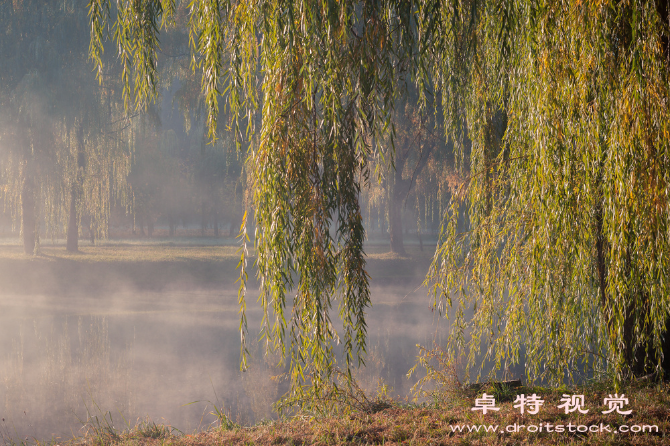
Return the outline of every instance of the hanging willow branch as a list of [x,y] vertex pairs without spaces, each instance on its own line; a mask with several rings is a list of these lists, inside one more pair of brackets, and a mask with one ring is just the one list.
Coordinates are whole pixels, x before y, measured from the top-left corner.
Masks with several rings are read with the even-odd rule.
[[[254,240],[263,311],[262,336],[290,360],[293,398],[304,402],[322,392],[336,368],[334,345],[342,342],[347,376],[353,366],[362,363],[366,337],[365,310],[371,305],[363,248],[365,235],[359,203],[361,178],[368,178],[368,158],[391,123],[391,108],[399,93],[396,85],[410,58],[417,47],[413,29],[417,28],[409,4],[338,2],[247,2],[196,0],[189,2],[190,43],[193,53],[192,67],[202,71],[202,88],[208,115],[209,137],[216,138],[220,96],[226,99],[234,135],[257,134],[249,154],[256,228]],[[156,76],[153,55],[158,44],[158,22],[173,13],[166,8],[167,2],[120,2],[116,11],[108,1],[91,1],[88,7],[92,25],[91,56],[100,73],[106,23],[111,19],[127,88],[134,78],[137,105],[152,97]],[[246,338],[245,300],[246,271],[243,267],[241,288],[242,340]],[[254,129],[256,112],[261,114],[260,129]],[[127,18],[147,15],[145,19],[133,22]],[[247,265],[245,245],[241,265]],[[129,73],[144,73],[144,80]],[[246,133],[240,130],[246,121]]]
[[[462,189],[465,193],[454,198],[427,281],[435,292],[435,305],[453,304],[458,308],[451,340],[452,352],[465,348],[471,360],[492,361],[500,370],[524,361],[529,377],[561,381],[577,371],[609,370],[618,382],[629,376],[670,370],[670,337],[667,333],[670,299],[668,180],[670,176],[668,102],[668,12],[653,2],[553,2],[473,1],[427,4],[423,14],[438,16],[424,50],[434,62],[434,77],[440,82],[447,133],[457,138],[465,127],[472,141],[470,172],[477,172]],[[458,216],[465,202],[470,226],[463,228]]]
[[[284,351],[287,339],[295,394],[309,383],[317,387],[331,376],[334,365],[333,343],[339,339],[329,314],[336,303],[343,323],[347,364],[365,350],[365,310],[370,302],[362,246],[364,236],[358,201],[360,179],[367,178],[369,155],[393,128],[390,117],[406,76],[416,82],[425,105],[428,94],[439,100],[446,136],[456,143],[460,170],[477,173],[453,200],[427,282],[435,292],[435,306],[456,306],[451,348],[465,348],[471,364],[492,360],[499,369],[524,361],[530,377],[561,380],[579,368],[605,368],[619,377],[661,369],[668,340],[669,284],[668,181],[670,177],[668,99],[668,12],[661,2],[634,0],[622,2],[479,0],[353,2],[192,0],[189,4],[193,66],[201,70],[211,138],[215,136],[220,96],[226,98],[236,136],[245,119],[249,135],[261,114],[259,136],[250,153],[254,190],[257,260],[265,318],[263,332],[269,342]],[[99,72],[105,24],[112,19],[127,86],[131,67],[143,76],[133,78],[139,103],[150,97],[156,82],[154,57],[159,23],[172,15],[172,2],[118,2],[119,13],[113,13],[108,0],[90,0],[89,11],[92,26],[91,53]]]

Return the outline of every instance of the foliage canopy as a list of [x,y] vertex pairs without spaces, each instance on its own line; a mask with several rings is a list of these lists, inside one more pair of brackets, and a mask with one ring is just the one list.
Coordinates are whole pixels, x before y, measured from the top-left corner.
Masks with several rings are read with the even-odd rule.
[[[471,358],[480,352],[498,364],[518,361],[523,347],[528,375],[560,381],[585,362],[587,370],[606,367],[618,379],[667,368],[670,353],[667,326],[670,303],[668,202],[670,165],[668,131],[668,5],[651,2],[504,2],[471,2],[472,9],[436,8],[448,19],[437,21],[432,43],[427,46],[434,67],[433,76],[442,94],[448,132],[456,137],[465,128],[472,140],[470,178],[457,194],[429,275],[436,297],[473,312],[469,321],[460,310],[455,320],[454,345],[467,346]],[[458,227],[458,205],[467,202],[469,225],[467,233]],[[471,337],[465,340],[465,327],[471,328]]]
[[[453,140],[459,152],[460,168],[470,176],[454,194],[429,277],[437,307],[456,306],[452,347],[467,349],[470,360],[493,359],[500,368],[524,360],[529,376],[562,380],[580,361],[615,372],[618,378],[662,367],[670,302],[668,183],[670,172],[668,103],[669,36],[667,3],[648,1],[387,0],[377,2],[192,0],[188,2],[90,0],[89,13],[92,25],[90,53],[101,75],[104,34],[109,22],[123,65],[127,97],[133,89],[141,106],[155,91],[155,60],[160,23],[168,24],[176,10],[188,8],[193,67],[202,71],[202,89],[208,109],[210,136],[215,137],[220,95],[226,99],[236,136],[244,124],[259,137],[250,152],[258,259],[265,337],[280,347],[290,338],[293,390],[302,391],[306,382],[318,386],[332,376],[334,340],[338,339],[329,313],[337,300],[343,325],[347,367],[365,348],[365,309],[370,303],[363,247],[364,234],[358,200],[361,185],[368,181],[368,159],[376,151],[386,153],[378,143],[393,132],[392,111],[408,80],[418,85],[421,104],[437,103],[447,137]],[[294,295],[289,320],[284,316],[291,291]],[[261,114],[260,129],[254,129],[256,110]],[[466,208],[467,228],[461,226]]]

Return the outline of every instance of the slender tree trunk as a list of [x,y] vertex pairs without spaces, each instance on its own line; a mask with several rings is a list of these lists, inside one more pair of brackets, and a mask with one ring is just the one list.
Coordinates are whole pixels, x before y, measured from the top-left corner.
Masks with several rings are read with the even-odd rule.
[[35,206],[35,189],[32,169],[26,167],[23,180],[21,196],[22,202],[22,230],[24,249],[25,254],[34,255],[36,241],[35,230],[36,225]]
[[423,244],[422,240],[421,229],[419,225],[417,229],[417,234],[419,242],[420,247],[420,251],[423,252]]
[[201,236],[205,236],[206,228],[206,217],[205,204],[204,199],[201,204]]
[[111,229],[112,213],[114,208],[113,203],[113,197],[114,181],[113,170],[110,166],[109,173],[109,178],[110,178],[108,190],[108,205],[109,209],[106,215],[106,236],[108,239],[111,238]]
[[24,165],[22,174],[21,193],[21,209],[22,213],[21,222],[21,229],[25,254],[31,255],[35,254],[36,246],[36,202],[35,198],[36,188],[36,170],[33,151],[32,150],[30,124],[25,116],[20,116],[18,130],[21,147],[23,154]]
[[237,235],[236,232],[237,229],[235,224],[236,220],[236,219],[234,212],[232,217],[231,215],[231,219],[229,231],[229,237],[233,237]]
[[392,252],[402,255],[406,254],[404,247],[403,233],[402,228],[402,200],[397,199],[395,193],[394,193],[389,203],[389,222],[390,244],[391,253]]
[[83,177],[86,164],[84,145],[84,123],[80,121],[77,128],[77,170],[75,177],[72,183],[70,209],[67,235],[66,250],[70,252],[78,252],[78,241],[79,223],[77,213],[77,206],[79,202],[81,189],[83,186]]
[[402,175],[402,169],[405,161],[404,158],[402,164],[397,165],[394,174],[394,182],[389,201],[389,223],[390,245],[391,252],[401,255],[407,255],[404,246],[404,241],[402,223],[402,210],[404,201],[409,190],[410,184],[410,180],[403,180]]
[[664,371],[664,375],[666,380],[670,377],[670,315],[667,315],[665,323],[665,329],[663,345],[662,351],[663,355],[662,367]]
[[94,218],[95,217],[91,216],[89,221],[89,225],[88,227],[90,240],[92,245],[96,244],[95,243],[95,227],[96,227]]
[[169,236],[172,237],[175,235],[175,221],[171,213],[168,216],[169,232]]
[[66,250],[70,252],[78,252],[78,226],[76,206],[77,204],[77,195],[76,186],[73,182],[71,192],[68,228],[67,235]]
[[213,211],[214,229],[214,235],[215,237],[219,237],[219,230],[218,215],[218,211],[214,210],[216,211]]

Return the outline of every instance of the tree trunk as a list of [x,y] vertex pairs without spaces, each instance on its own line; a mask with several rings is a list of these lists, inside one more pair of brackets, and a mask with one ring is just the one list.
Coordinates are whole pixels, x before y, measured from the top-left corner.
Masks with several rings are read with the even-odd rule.
[[76,208],[77,200],[77,196],[76,185],[72,184],[71,195],[69,217],[66,246],[66,250],[70,252],[78,252],[78,225]]
[[666,380],[670,377],[670,315],[666,318],[665,327],[666,327],[664,336],[663,349],[662,348],[663,356],[662,367],[664,371],[664,376]]
[[389,205],[389,222],[390,244],[391,252],[402,255],[406,254],[404,247],[402,224],[402,200],[397,198],[397,194],[393,193]]
[[78,252],[78,236],[79,224],[77,216],[77,206],[79,201],[81,188],[83,187],[83,177],[86,166],[86,162],[84,146],[84,123],[80,121],[77,128],[77,171],[74,179],[72,183],[70,208],[66,246],[66,250],[70,252]]
[[171,214],[169,215],[168,216],[169,232],[169,236],[172,237],[175,235],[175,225],[176,227],[175,221],[172,215]]
[[219,231],[218,216],[218,212],[215,210],[214,212],[213,210],[214,228],[214,235],[215,237],[219,237]]
[[[389,220],[390,248],[392,252],[402,255],[407,255],[404,246],[402,222],[402,211],[408,195],[413,186],[415,180],[427,164],[431,153],[435,146],[434,142],[419,143],[420,147],[417,160],[410,178],[403,179],[403,172],[408,162],[411,152],[416,141],[407,140],[405,150],[396,149],[395,156],[395,168],[393,174],[393,180],[392,189],[389,195],[388,212]],[[421,133],[417,133],[417,139],[420,140]]]
[[23,155],[24,166],[23,166],[21,190],[21,209],[22,213],[21,228],[25,254],[31,255],[35,254],[36,246],[36,215],[35,184],[36,170],[30,135],[30,124],[25,116],[19,116],[19,139]]
[[[111,227],[112,215],[114,207],[113,192],[114,190],[113,181],[109,181],[108,196],[109,210],[106,214],[106,236],[108,239],[111,238]],[[113,169],[110,165],[109,174],[109,179],[114,178],[113,173]]]
[[417,232],[420,247],[420,251],[423,252],[423,244],[422,240],[421,231],[420,227],[418,227]]
[[204,200],[201,204],[201,236],[205,236],[206,230],[206,216],[205,205]]
[[[640,377],[653,373],[656,363],[651,327],[639,326],[639,324],[646,324],[649,318],[650,309],[648,304],[650,300],[649,296],[640,290],[629,290],[628,303],[625,309],[622,334],[620,334],[611,315],[613,303],[610,299],[606,288],[608,275],[606,254],[609,249],[609,245],[603,232],[603,223],[602,206],[599,202],[595,207],[596,251],[596,263],[602,311],[610,334],[610,346],[614,349],[622,349],[621,353],[629,372],[635,377]],[[661,352],[663,356],[661,364],[666,377],[670,374],[670,315],[666,316],[664,338],[661,345]],[[643,336],[648,340],[640,345],[636,345],[640,335],[636,333],[636,329],[644,331]],[[631,261],[629,257],[628,265]]]
[[401,255],[406,255],[404,244],[402,221],[402,210],[404,202],[410,187],[410,181],[402,179],[402,170],[405,160],[403,159],[401,164],[397,165],[394,174],[394,182],[390,196],[389,203],[389,223],[390,245],[391,252]]
[[91,216],[89,221],[89,225],[88,227],[90,240],[92,245],[96,244],[95,243],[95,221],[93,217],[94,216]]
[[22,202],[22,230],[24,249],[25,254],[32,255],[34,254],[36,242],[35,231],[36,224],[35,209],[35,190],[32,169],[26,167],[22,188],[21,198]]
[[237,235],[236,231],[239,227],[236,228],[235,222],[236,222],[235,214],[233,212],[233,217],[232,215],[231,220],[229,230],[229,237],[233,237]]

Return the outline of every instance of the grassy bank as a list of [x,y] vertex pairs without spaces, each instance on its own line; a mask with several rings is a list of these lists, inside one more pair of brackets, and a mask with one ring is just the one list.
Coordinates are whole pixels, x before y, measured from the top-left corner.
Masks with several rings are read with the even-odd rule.
[[168,289],[213,288],[232,285],[237,278],[236,268],[239,257],[236,253],[236,247],[220,246],[102,245],[82,247],[78,253],[69,253],[61,247],[43,247],[39,255],[29,256],[22,253],[20,247],[1,247],[0,252],[0,283],[5,293],[32,294],[97,293],[111,292],[126,288],[155,291]]
[[[215,289],[225,287],[238,287],[235,283],[239,277],[238,265],[240,257],[235,240],[203,238],[201,244],[172,242],[107,242],[101,245],[81,246],[79,252],[73,253],[67,252],[63,246],[42,245],[39,255],[26,255],[19,245],[0,245],[0,285],[5,293],[30,294],[53,294],[114,292],[120,289],[131,289],[154,291],[185,289]],[[388,253],[388,244],[367,245],[367,269],[373,284],[378,280],[388,287],[410,280],[418,285],[427,271],[433,251],[428,245],[422,252],[418,246],[408,246],[408,256],[402,257]],[[249,272],[250,288],[257,287],[253,266]],[[254,259],[252,249],[250,263]]]
[[[374,413],[358,411],[327,417],[298,416],[248,427],[236,426],[224,419],[222,425],[201,432],[185,434],[164,426],[145,421],[129,432],[116,433],[100,425],[91,425],[87,436],[70,440],[69,445],[109,445],[131,446],[146,445],[203,446],[226,445],[420,445],[557,445],[569,444],[592,445],[670,445],[670,386],[666,384],[645,384],[629,385],[624,391],[630,403],[621,410],[633,410],[629,416],[615,413],[603,414],[607,409],[602,400],[615,393],[613,389],[605,385],[593,384],[585,387],[552,389],[538,387],[502,388],[485,388],[478,391],[453,390],[442,396],[441,401],[430,405],[391,404],[383,410]],[[537,394],[545,401],[537,415],[520,414],[513,401],[518,394]],[[565,414],[564,409],[557,408],[564,394],[584,394],[586,414],[576,412]],[[496,404],[500,411],[484,415],[472,410],[475,398],[481,397],[482,391],[496,396]],[[596,426],[604,432],[579,432],[582,427]],[[486,432],[482,426],[496,427],[496,432]],[[637,431],[638,427],[645,432],[616,432],[626,429]],[[556,432],[558,425],[563,426],[564,432]]]

